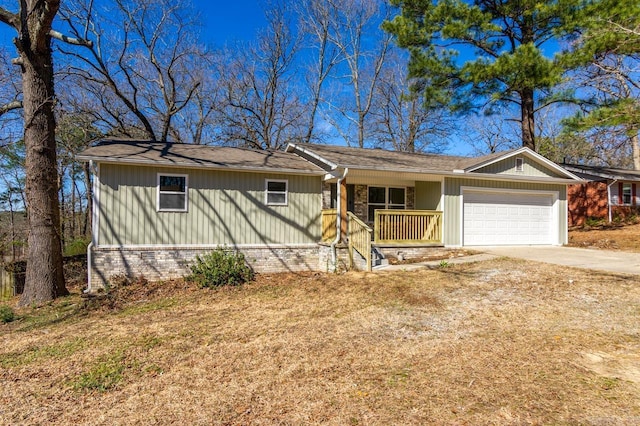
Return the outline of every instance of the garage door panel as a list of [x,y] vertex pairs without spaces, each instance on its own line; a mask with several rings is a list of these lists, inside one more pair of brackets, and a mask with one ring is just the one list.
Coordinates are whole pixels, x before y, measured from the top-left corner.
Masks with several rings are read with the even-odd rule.
[[515,245],[550,244],[554,243],[553,234],[553,198],[550,194],[520,193],[470,191],[463,194],[463,245]]

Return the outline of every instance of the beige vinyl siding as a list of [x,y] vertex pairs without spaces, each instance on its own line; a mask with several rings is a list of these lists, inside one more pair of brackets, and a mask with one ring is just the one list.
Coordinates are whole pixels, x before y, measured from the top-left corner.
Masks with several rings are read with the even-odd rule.
[[567,218],[566,185],[533,183],[509,182],[481,180],[463,178],[445,178],[444,217],[443,242],[445,245],[456,246],[462,244],[461,237],[462,220],[461,187],[493,188],[535,191],[551,191],[558,192],[558,241],[566,244],[567,226],[566,216]]
[[441,210],[440,201],[441,203],[441,190],[442,186],[441,182],[415,181],[415,209],[420,210]]
[[[557,177],[566,178],[566,176],[561,175],[554,171],[546,167],[542,164],[524,155],[519,155],[508,158],[486,166],[474,171],[476,173],[502,174],[526,176],[547,177]],[[523,158],[523,171],[519,172],[516,171],[516,158]]]
[[[206,169],[187,169],[101,164],[98,201],[99,215],[98,245],[109,246],[142,245],[167,245],[304,244],[320,241],[321,179],[317,176],[217,171]],[[157,212],[157,173],[188,174],[188,212]],[[265,179],[282,179],[288,181],[288,204],[284,206],[267,206],[265,202]]]

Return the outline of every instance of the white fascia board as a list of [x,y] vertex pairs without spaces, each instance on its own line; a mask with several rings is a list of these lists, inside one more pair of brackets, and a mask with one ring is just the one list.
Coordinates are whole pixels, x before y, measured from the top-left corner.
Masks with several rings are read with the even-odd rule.
[[286,152],[291,152],[295,153],[295,151],[299,151],[325,164],[333,170],[334,169],[338,168],[338,165],[334,163],[314,152],[292,143],[289,143],[286,148]]
[[[539,177],[535,176],[524,176],[491,174],[479,173],[464,173],[464,178],[479,180],[504,181],[537,183],[560,184],[569,185],[584,182],[586,182],[579,178],[574,179],[564,178]],[[458,174],[451,174],[450,177],[462,177]]]

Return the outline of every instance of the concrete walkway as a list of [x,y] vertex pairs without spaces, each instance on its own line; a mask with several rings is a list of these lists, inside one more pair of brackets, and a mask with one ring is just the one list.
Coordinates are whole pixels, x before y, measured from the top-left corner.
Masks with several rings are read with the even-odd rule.
[[570,247],[546,246],[511,246],[509,247],[473,247],[477,250],[492,255],[518,258],[554,264],[616,273],[635,274],[640,275],[640,253],[635,253],[606,250],[586,249]]
[[[447,264],[453,264],[488,260],[500,257],[509,257],[567,266],[615,273],[634,274],[640,275],[640,253],[634,253],[615,251],[552,246],[505,246],[503,247],[472,247],[473,250],[482,253],[468,256],[446,259]],[[402,270],[414,270],[429,267],[439,266],[442,261],[430,261],[411,264],[391,265],[377,270],[383,271]]]

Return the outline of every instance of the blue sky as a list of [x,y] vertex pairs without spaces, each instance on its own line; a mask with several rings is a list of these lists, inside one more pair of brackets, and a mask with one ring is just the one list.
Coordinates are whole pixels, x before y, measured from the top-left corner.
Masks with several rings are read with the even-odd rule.
[[201,35],[206,42],[220,46],[227,42],[238,40],[249,40],[254,39],[257,31],[265,25],[264,13],[265,1],[257,0],[233,0],[229,2],[223,2],[207,0],[192,0],[195,8],[201,10],[201,16],[204,27]]
[[[262,0],[233,0],[229,2],[225,2],[206,0],[192,0],[193,8],[200,11],[203,25],[202,36],[205,42],[212,45],[221,46],[228,42],[239,40],[247,41],[255,38],[256,32],[265,25],[264,12],[266,1]],[[16,32],[5,25],[0,25],[0,46],[8,50],[13,51],[12,39]],[[17,1],[2,0],[0,5],[13,12],[17,12]],[[105,3],[109,0],[98,0]]]

